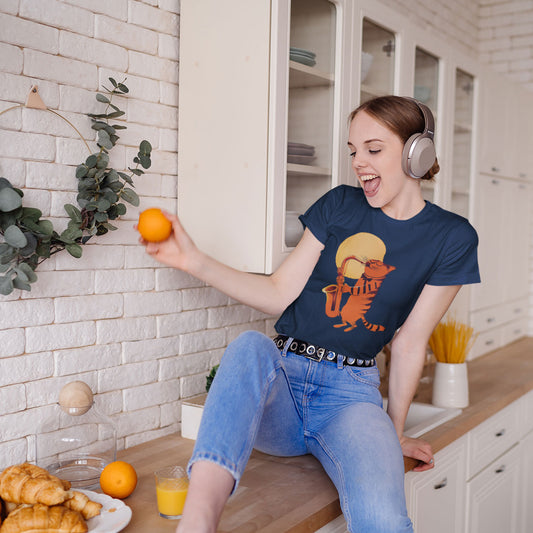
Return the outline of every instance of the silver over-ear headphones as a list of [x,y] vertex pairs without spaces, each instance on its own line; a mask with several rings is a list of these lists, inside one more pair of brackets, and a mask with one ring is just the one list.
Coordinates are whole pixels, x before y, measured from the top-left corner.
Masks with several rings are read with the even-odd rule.
[[413,98],[405,97],[417,105],[424,117],[424,128],[422,132],[413,134],[406,142],[403,149],[402,158],[402,168],[405,173],[414,178],[422,178],[432,167],[436,159],[436,152],[434,142],[434,118],[430,109]]

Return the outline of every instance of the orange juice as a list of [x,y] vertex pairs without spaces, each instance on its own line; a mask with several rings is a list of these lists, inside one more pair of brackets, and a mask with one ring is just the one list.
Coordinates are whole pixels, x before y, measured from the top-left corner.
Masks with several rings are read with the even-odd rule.
[[185,478],[179,478],[177,479],[159,479],[156,485],[156,489],[158,510],[161,515],[165,515],[165,517],[178,517],[182,514],[188,488],[188,480]]

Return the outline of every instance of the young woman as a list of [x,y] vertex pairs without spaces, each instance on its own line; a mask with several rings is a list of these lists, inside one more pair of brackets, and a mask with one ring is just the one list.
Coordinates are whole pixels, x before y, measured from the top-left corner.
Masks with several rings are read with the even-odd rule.
[[[418,471],[434,467],[430,444],[403,436],[403,426],[423,368],[428,338],[463,284],[478,282],[477,235],[467,220],[423,200],[419,179],[431,179],[438,170],[432,139],[431,111],[411,99],[387,95],[364,103],[351,114],[348,144],[353,169],[361,187],[340,186],[326,193],[300,218],[305,228],[301,241],[275,273],[268,277],[237,271],[222,264],[197,249],[175,216],[168,215],[173,225],[173,235],[162,244],[146,244],[147,252],[162,263],[184,270],[243,303],[272,315],[280,314],[274,340],[256,332],[246,332],[228,346],[207,399],[201,427],[190,464],[190,489],[178,532],[214,532],[227,499],[236,488],[253,447],[270,454],[290,456],[312,453],[321,463],[338,490],[342,509],[351,533],[412,532],[412,525],[405,508],[403,455],[419,460]],[[382,408],[378,371],[373,357],[392,339],[387,413]]]

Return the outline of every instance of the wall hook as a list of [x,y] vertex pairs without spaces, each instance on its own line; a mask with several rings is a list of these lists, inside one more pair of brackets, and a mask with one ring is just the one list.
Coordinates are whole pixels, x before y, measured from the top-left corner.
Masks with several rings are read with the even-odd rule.
[[33,85],[28,95],[25,106],[29,108],[47,110],[47,108],[39,94],[37,85]]

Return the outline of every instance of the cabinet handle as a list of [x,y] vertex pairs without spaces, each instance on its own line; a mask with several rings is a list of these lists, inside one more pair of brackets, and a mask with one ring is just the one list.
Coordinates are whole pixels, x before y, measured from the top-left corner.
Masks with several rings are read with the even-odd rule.
[[488,317],[486,321],[488,322],[486,323],[491,323],[495,321],[495,317]]
[[495,179],[492,179],[491,182],[494,185],[499,185],[499,181]]
[[491,167],[491,170],[494,172],[500,172],[500,169],[497,167],[493,167],[495,166]]
[[435,485],[434,484],[434,489],[437,490],[441,489],[445,487],[446,487],[448,482],[447,477],[445,477],[441,482]]
[[498,474],[503,473],[505,471],[506,467],[505,465],[501,465],[498,469],[495,470],[495,473]]
[[486,346],[489,346],[493,344],[494,342],[494,340],[492,339],[488,340],[485,343]]
[[523,172],[520,172],[519,175],[519,177],[524,178],[526,178],[527,177],[527,173]]
[[505,433],[505,428],[502,429],[495,434],[496,437],[502,437]]
[[522,312],[522,308],[515,308],[514,311],[515,314],[520,314]]

